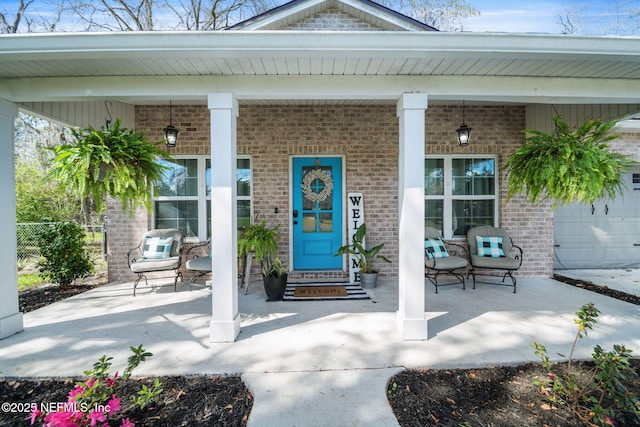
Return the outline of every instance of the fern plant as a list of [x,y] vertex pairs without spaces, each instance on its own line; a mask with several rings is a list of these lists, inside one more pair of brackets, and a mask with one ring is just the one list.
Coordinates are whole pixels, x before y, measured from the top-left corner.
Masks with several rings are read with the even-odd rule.
[[618,137],[610,132],[616,125],[616,121],[605,122],[598,120],[589,120],[574,130],[559,115],[553,117],[556,127],[555,134],[550,134],[533,130],[524,130],[530,135],[523,146],[508,158],[506,165],[508,180],[507,200],[511,199],[515,194],[523,192],[527,198],[533,203],[549,198],[554,200],[556,205],[568,204],[577,201],[588,204],[606,195],[613,197],[622,193],[624,186],[622,176],[631,158],[622,154],[610,152],[608,142]]
[[108,130],[98,130],[91,127],[71,129],[74,142],[53,148],[55,155],[52,166],[51,174],[63,184],[74,190],[82,199],[92,197],[98,211],[103,207],[107,196],[119,199],[124,209],[131,212],[143,205],[149,212],[151,208],[151,185],[154,180],[159,180],[166,167],[157,162],[157,158],[171,158],[170,154],[158,147],[162,142],[150,143],[143,131],[129,130],[121,127],[121,122],[118,118]]

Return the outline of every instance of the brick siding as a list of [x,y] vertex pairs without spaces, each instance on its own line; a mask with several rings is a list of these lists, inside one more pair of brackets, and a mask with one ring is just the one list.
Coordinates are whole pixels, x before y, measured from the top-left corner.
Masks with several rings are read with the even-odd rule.
[[[346,191],[364,192],[365,212],[370,244],[386,243],[385,252],[393,264],[380,263],[379,268],[382,278],[397,278],[398,258],[397,178],[398,174],[398,122],[395,105],[302,106],[298,105],[249,105],[240,107],[238,122],[238,155],[252,155],[254,191],[254,215],[268,223],[281,224],[280,257],[289,264],[289,160],[291,155],[342,155],[345,159]],[[512,236],[516,244],[523,246],[525,255],[520,275],[551,276],[553,267],[553,214],[549,204],[533,206],[518,195],[505,205],[506,184],[503,169],[507,157],[524,142],[525,115],[523,106],[466,106],[466,123],[473,129],[471,143],[467,148],[457,146],[455,129],[461,124],[462,113],[459,106],[433,105],[426,111],[426,154],[497,154],[500,176],[500,199],[499,222]],[[150,224],[144,212],[138,212],[133,218],[120,212],[117,202],[111,202],[108,209],[109,245],[110,260],[109,273],[110,280],[130,280],[135,277],[127,269],[126,252],[137,243]],[[180,129],[178,146],[173,150],[175,154],[209,154],[209,110],[204,106],[173,106],[173,124]],[[136,111],[137,129],[148,129],[150,140],[162,139],[162,128],[168,123],[169,107],[137,106]]]
[[379,31],[379,28],[369,23],[350,15],[340,11],[335,8],[330,8],[313,16],[291,24],[283,28],[284,30],[327,31]]

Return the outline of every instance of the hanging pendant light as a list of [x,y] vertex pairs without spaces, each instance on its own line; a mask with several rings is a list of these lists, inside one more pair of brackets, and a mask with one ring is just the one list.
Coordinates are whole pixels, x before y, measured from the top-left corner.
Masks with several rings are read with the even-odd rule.
[[164,128],[165,137],[166,145],[169,147],[175,147],[177,143],[178,135],[179,132],[177,128],[172,125],[172,102],[170,99],[170,121],[169,125]]
[[465,103],[463,99],[462,113],[463,112],[463,122],[461,126],[457,130],[457,137],[459,146],[468,146],[470,138],[470,133],[472,129],[465,124]]

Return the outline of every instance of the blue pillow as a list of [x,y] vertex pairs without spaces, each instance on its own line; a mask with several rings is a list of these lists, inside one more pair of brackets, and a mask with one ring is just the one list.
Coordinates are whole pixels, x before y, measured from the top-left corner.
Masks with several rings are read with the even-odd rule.
[[477,248],[478,256],[498,258],[501,257],[505,257],[503,249],[503,241],[501,236],[494,237],[480,236],[476,236]]
[[143,249],[143,257],[147,259],[164,259],[169,258],[172,246],[173,241],[173,237],[164,238],[156,237],[147,237]]
[[435,239],[426,239],[424,244],[425,248],[425,253],[428,258],[444,258],[449,256],[449,255],[444,244],[440,238]]

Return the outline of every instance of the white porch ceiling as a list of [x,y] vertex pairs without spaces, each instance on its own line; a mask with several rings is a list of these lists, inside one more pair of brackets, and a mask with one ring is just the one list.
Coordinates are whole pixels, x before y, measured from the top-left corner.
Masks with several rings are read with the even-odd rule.
[[[336,97],[329,91],[328,99],[338,99],[341,92],[345,99],[385,99],[390,91],[396,96],[406,90],[426,90],[432,99],[472,99],[489,101],[540,102],[534,98],[544,93],[549,102],[572,102],[587,97],[594,97],[593,102],[638,102],[640,95],[640,38],[564,36],[560,35],[450,33],[428,32],[300,32],[278,31],[219,31],[215,32],[48,34],[8,35],[0,36],[0,98],[18,102],[33,101],[36,94],[47,99],[63,99],[63,89],[69,87],[66,96],[74,99],[101,96],[128,102],[150,102],[158,98],[180,100],[204,99],[206,90],[233,90],[246,99],[323,98],[310,85],[323,85],[327,81],[348,81],[361,75],[371,79],[365,93],[350,93],[349,87],[335,86]],[[77,82],[91,88],[90,93],[77,93]],[[269,78],[277,77],[277,91],[269,89]]]

